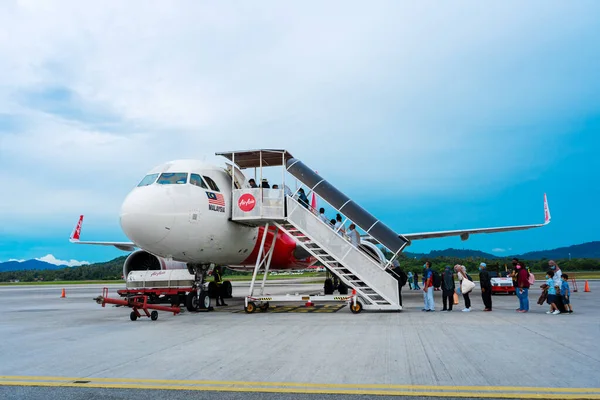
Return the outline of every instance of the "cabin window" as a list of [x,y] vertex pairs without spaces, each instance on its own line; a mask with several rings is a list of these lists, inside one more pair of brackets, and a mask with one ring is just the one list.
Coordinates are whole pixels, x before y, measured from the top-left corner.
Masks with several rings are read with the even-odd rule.
[[190,179],[190,184],[201,187],[205,189],[207,189],[208,188],[204,182],[199,174],[191,174]]
[[183,184],[187,183],[187,178],[188,174],[186,173],[162,173],[159,178],[158,181],[159,184]]
[[214,191],[220,191],[218,187],[214,181],[209,177],[205,176],[202,177],[206,180],[206,181],[209,187]]
[[155,174],[150,174],[145,176],[140,182],[137,186],[139,187],[143,186],[147,186],[153,184],[156,180],[159,174],[157,173]]

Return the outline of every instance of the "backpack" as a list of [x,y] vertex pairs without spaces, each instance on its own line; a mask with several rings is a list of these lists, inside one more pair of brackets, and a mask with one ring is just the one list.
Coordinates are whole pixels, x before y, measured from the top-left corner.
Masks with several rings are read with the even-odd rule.
[[442,283],[442,279],[440,274],[436,270],[432,271],[433,275],[433,284],[434,288],[438,288],[440,287]]
[[529,273],[528,279],[530,286],[533,286],[535,282],[535,277],[533,273]]

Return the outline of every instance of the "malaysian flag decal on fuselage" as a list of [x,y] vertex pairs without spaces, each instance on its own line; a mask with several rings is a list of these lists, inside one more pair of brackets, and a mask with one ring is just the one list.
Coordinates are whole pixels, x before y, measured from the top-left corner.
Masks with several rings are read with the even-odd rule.
[[224,197],[221,193],[206,192],[208,199],[208,209],[212,211],[221,212],[225,213],[225,204]]

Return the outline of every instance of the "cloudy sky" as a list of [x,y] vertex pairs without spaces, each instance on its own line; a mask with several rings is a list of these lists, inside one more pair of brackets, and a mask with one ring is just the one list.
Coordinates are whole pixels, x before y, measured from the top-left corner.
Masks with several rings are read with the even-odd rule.
[[448,248],[472,248],[503,254],[558,247],[599,239],[597,214],[600,137],[600,3],[596,1],[399,2],[309,1],[298,2],[98,1],[4,1],[0,2],[0,222],[0,260],[35,258],[102,261],[124,254],[118,250],[72,245],[67,240],[80,214],[87,216],[81,238],[88,240],[128,240],[120,230],[118,215],[122,199],[154,165],[177,158],[198,158],[223,163],[213,155],[218,151],[253,148],[286,148],[396,230],[403,233],[543,222],[542,195],[547,192],[553,219],[549,226],[533,231],[477,236],[464,243],[457,238],[422,241],[411,246],[412,252]]

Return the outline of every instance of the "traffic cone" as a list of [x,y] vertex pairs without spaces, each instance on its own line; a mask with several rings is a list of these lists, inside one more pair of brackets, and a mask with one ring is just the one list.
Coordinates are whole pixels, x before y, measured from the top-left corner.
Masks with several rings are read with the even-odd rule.
[[62,291],[61,298],[65,298],[66,296],[65,290],[63,287]]
[[590,292],[590,290],[589,285],[587,280],[585,281],[584,292]]

